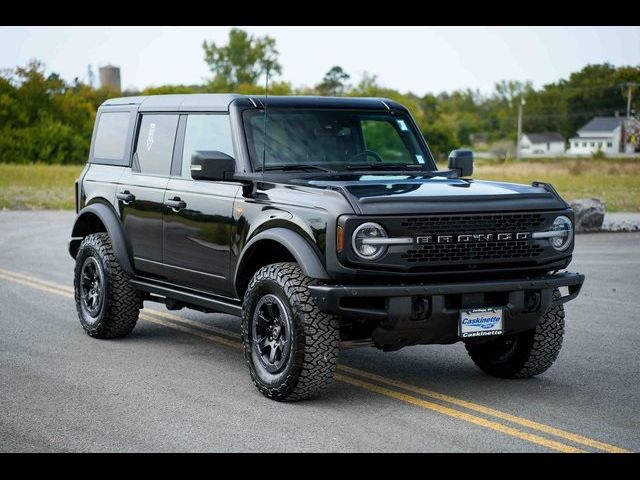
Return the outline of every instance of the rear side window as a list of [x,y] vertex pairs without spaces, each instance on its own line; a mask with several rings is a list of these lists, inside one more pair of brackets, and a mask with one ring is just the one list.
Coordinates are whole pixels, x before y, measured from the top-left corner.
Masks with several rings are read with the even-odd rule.
[[127,112],[102,112],[99,118],[97,130],[94,144],[93,157],[94,161],[100,163],[102,162],[107,163],[122,164],[124,160],[130,119],[131,115]]
[[185,178],[191,178],[190,166],[192,154],[199,150],[210,151],[216,150],[233,157],[234,153],[232,143],[230,123],[228,115],[212,115],[190,114],[187,119],[182,161],[182,168],[181,176]]
[[141,173],[156,175],[169,175],[170,171],[179,115],[173,115],[149,114],[143,116],[141,121],[136,148],[137,159]]

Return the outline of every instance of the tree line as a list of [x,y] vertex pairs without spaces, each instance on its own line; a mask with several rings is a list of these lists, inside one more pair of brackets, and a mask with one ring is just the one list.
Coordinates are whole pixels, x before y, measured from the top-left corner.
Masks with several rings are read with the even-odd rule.
[[640,66],[615,67],[610,64],[589,65],[565,78],[535,90],[530,82],[499,81],[488,95],[472,89],[420,96],[381,85],[375,75],[365,73],[358,82],[352,83],[350,74],[340,66],[333,66],[318,83],[311,87],[296,87],[282,78],[283,68],[279,62],[276,40],[268,36],[254,36],[243,30],[235,28],[230,30],[227,43],[203,42],[204,59],[212,73],[211,79],[203,84],[189,85],[163,85],[139,91],[114,92],[106,88],[95,88],[77,79],[67,82],[55,73],[48,73],[41,62],[33,61],[27,65],[0,71],[0,163],[29,163],[78,164],[86,162],[96,110],[103,101],[114,96],[144,94],[235,92],[249,94],[264,94],[264,79],[268,72],[270,79],[270,95],[313,95],[376,96],[390,98],[408,107],[436,156],[442,160],[451,149],[466,146],[505,148],[515,144],[518,108],[522,100],[526,100],[523,128],[525,132],[558,131],[567,139],[594,116],[626,115],[628,87],[632,88],[632,112],[640,112]]

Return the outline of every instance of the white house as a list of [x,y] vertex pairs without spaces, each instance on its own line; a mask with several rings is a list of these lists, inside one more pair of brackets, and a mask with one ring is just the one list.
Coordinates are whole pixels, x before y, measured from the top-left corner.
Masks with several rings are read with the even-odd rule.
[[565,141],[561,134],[556,132],[542,132],[540,133],[523,133],[520,140],[520,151],[521,155],[525,156],[564,154],[565,150]]
[[617,154],[623,152],[623,142],[622,138],[623,134],[624,117],[595,117],[576,132],[578,136],[570,139],[568,154],[584,154],[588,155],[596,152],[599,150],[606,154]]

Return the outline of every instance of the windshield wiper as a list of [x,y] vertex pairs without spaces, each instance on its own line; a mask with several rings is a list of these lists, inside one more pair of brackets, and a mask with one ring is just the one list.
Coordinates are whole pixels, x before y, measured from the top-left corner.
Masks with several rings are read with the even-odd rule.
[[424,165],[420,164],[394,164],[385,163],[381,164],[355,164],[347,165],[346,168],[348,170],[390,170],[394,171],[413,170],[425,170]]
[[[330,173],[334,173],[334,171],[327,168],[316,165],[308,164],[293,164],[289,165],[276,165],[268,166],[264,167],[264,171],[276,171],[280,170],[284,171],[305,170],[315,170]],[[262,167],[258,167],[255,171],[262,171]]]

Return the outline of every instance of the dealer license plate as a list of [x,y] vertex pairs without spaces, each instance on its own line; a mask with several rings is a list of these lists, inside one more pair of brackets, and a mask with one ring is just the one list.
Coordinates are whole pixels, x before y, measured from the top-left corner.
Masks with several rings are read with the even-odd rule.
[[480,309],[460,310],[459,331],[460,337],[465,338],[484,336],[491,336],[503,334],[503,309],[499,308],[484,308]]

